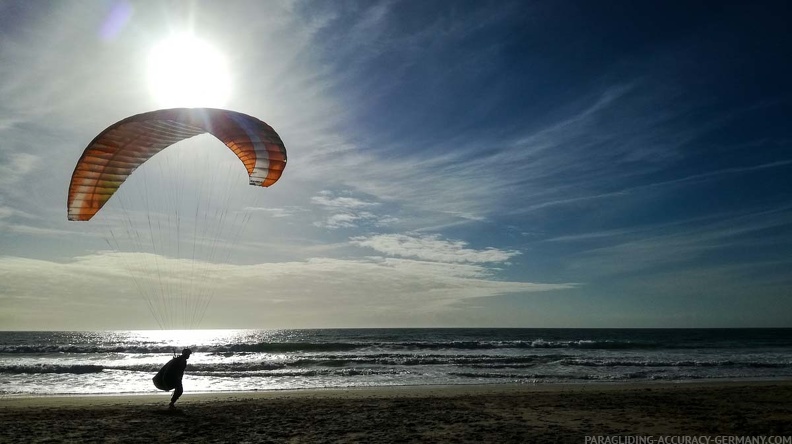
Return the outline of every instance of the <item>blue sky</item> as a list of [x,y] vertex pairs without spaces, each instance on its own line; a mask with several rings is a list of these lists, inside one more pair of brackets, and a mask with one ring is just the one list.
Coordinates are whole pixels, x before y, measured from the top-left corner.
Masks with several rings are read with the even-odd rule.
[[[564,327],[792,327],[792,116],[790,5],[784,2],[448,1],[280,2],[39,2],[0,2],[0,329],[84,329],[157,327],[120,262],[128,252],[111,250],[94,225],[66,221],[65,201],[70,175],[81,152],[96,134],[123,117],[160,108],[147,83],[147,61],[152,48],[171,34],[190,31],[226,56],[233,85],[225,107],[258,117],[275,127],[287,146],[290,161],[281,181],[264,191],[243,185],[237,197],[252,219],[228,260],[211,266],[224,278],[200,326],[235,328],[423,326]],[[203,136],[181,144],[183,151],[209,149],[214,157],[227,150],[213,138]]]

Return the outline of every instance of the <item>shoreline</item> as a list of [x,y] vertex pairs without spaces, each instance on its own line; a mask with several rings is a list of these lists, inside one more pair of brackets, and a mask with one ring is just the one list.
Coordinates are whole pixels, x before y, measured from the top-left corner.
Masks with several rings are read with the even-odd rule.
[[648,435],[675,435],[792,436],[792,380],[776,381],[722,381],[591,384],[501,384],[437,386],[406,386],[197,393],[184,392],[176,411],[166,409],[170,394],[34,396],[0,398],[0,442],[407,442],[584,442],[585,436]]
[[[184,396],[190,395],[205,398],[222,398],[231,396],[264,397],[278,394],[296,396],[307,394],[314,396],[328,395],[332,397],[336,391],[351,394],[358,392],[364,392],[368,394],[397,394],[402,391],[409,396],[413,393],[446,391],[451,392],[472,392],[485,391],[490,392],[519,390],[524,391],[564,391],[587,388],[591,390],[617,390],[680,386],[693,387],[764,385],[781,385],[792,384],[792,378],[773,378],[715,379],[705,380],[667,380],[645,381],[614,381],[543,383],[491,383],[394,385],[372,386],[330,387],[278,389],[207,391],[189,391],[189,387],[185,388]],[[99,400],[106,398],[159,398],[171,392],[156,392],[80,393],[32,394],[18,393],[0,394],[0,401],[7,401],[27,399],[40,399],[61,398],[65,399],[84,398],[95,398]]]

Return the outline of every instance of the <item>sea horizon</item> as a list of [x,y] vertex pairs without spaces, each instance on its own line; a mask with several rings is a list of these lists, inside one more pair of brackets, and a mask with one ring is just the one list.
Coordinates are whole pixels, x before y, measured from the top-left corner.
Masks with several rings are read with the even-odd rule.
[[6,330],[0,329],[0,333],[15,332],[111,332],[138,331],[159,331],[163,332],[174,331],[209,331],[213,330],[224,331],[232,330],[236,331],[253,330],[259,331],[264,330],[270,331],[287,330],[457,330],[580,330],[792,330],[792,327],[777,327],[773,326],[755,327],[465,327],[443,326],[436,327],[432,326],[420,327],[387,327],[365,326],[363,327],[299,327],[295,328],[287,327],[280,328],[238,327],[174,328],[118,328],[96,329],[29,329],[14,329]]

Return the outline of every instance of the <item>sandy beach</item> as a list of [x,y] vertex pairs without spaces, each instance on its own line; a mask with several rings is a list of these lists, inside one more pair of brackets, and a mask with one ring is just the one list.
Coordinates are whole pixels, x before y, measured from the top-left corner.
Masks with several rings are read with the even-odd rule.
[[639,435],[644,436],[792,436],[792,381],[774,382],[677,383],[594,385],[506,385],[313,390],[206,394],[186,393],[179,402],[180,409],[174,412],[167,409],[168,395],[24,397],[5,397],[0,400],[0,442],[421,442],[555,442],[584,443],[587,436]]

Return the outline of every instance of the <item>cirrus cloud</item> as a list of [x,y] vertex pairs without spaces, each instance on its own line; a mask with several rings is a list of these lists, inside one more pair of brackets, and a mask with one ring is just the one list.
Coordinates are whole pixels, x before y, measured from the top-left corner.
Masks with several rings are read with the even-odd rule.
[[454,241],[441,239],[438,235],[383,234],[383,235],[353,237],[351,240],[354,245],[371,248],[386,255],[447,263],[502,263],[521,253],[515,250],[502,250],[494,248],[488,248],[481,250],[467,248],[468,244],[463,241]]

